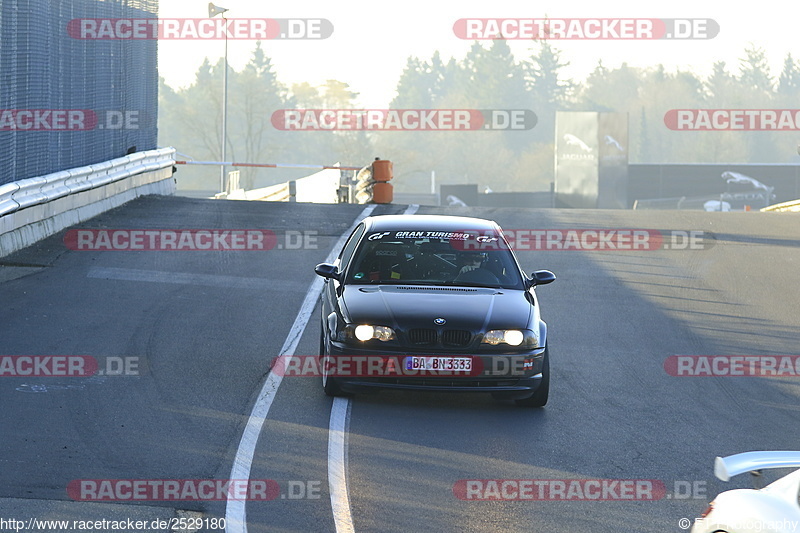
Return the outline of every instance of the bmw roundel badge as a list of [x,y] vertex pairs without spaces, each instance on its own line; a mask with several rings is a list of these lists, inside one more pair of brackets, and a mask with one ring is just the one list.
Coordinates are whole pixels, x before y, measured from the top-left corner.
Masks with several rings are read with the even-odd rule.
[[444,325],[446,322],[447,321],[443,318],[436,318],[432,321],[437,325]]

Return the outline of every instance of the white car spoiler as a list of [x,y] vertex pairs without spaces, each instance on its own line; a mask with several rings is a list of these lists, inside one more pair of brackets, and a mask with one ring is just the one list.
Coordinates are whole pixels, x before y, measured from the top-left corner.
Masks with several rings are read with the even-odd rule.
[[733,455],[726,457],[716,457],[715,462],[714,472],[717,478],[723,481],[729,481],[731,477],[738,475],[742,473],[774,468],[781,468],[800,467],[800,451],[752,451]]

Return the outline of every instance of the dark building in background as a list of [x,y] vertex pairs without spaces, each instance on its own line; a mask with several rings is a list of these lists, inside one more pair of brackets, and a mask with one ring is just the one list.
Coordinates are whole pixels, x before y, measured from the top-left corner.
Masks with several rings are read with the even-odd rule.
[[[0,0],[0,184],[109,160],[137,151],[153,149],[157,144],[157,101],[158,83],[156,39],[80,39],[70,35],[68,24],[76,19],[157,18],[159,0]],[[62,127],[51,110],[73,110],[73,117],[82,120],[82,129],[52,129],[44,125]],[[19,129],[16,118],[21,110],[27,114],[23,125],[28,129]],[[37,112],[41,122],[29,127],[31,112]],[[75,120],[73,128],[80,127]]]
[[628,133],[628,113],[598,113],[598,149],[599,153],[598,172],[598,187],[597,208],[627,209],[629,180],[628,151],[629,142]]
[[628,166],[628,118],[626,113],[574,112],[558,112],[556,117],[555,192],[557,205],[578,208],[627,208]]
[[598,133],[597,112],[558,112],[556,117],[555,160],[555,181],[554,190],[557,201],[560,205],[579,208],[593,208],[597,206],[598,188],[598,163],[599,157],[597,139]]

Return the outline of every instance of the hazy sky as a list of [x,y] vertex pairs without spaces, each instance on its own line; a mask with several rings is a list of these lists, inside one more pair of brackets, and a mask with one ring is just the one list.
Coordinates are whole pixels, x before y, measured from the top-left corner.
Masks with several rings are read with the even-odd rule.
[[[413,55],[428,60],[437,49],[444,58],[462,59],[472,42],[456,37],[452,25],[460,18],[649,18],[713,19],[719,24],[720,32],[715,38],[707,40],[606,40],[560,40],[554,43],[570,66],[564,72],[570,77],[581,81],[601,60],[608,67],[617,67],[624,61],[633,66],[649,66],[663,63],[668,70],[689,69],[706,76],[715,60],[726,61],[730,71],[736,72],[745,47],[751,42],[767,51],[773,74],[777,79],[787,52],[800,59],[800,41],[797,37],[798,9],[784,0],[763,0],[746,4],[677,0],[666,2],[627,2],[502,0],[445,2],[441,0],[406,0],[402,2],[309,0],[295,3],[252,0],[217,0],[217,4],[228,8],[227,18],[323,18],[333,22],[333,36],[324,40],[272,40],[261,42],[267,54],[271,57],[280,80],[287,85],[305,81],[317,86],[330,78],[348,83],[360,95],[359,104],[366,108],[385,108],[393,98],[396,84],[408,57]],[[159,70],[170,86],[179,87],[189,85],[205,56],[214,62],[223,55],[224,41],[160,40],[159,45]],[[160,0],[160,18],[207,18],[207,0]],[[256,42],[230,40],[228,61],[238,71],[248,60]],[[517,59],[530,55],[533,48],[531,41],[513,40],[508,42]]]

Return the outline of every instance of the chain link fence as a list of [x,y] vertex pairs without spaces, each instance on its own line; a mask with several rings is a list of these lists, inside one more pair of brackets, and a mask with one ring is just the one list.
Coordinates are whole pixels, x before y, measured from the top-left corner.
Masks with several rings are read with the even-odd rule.
[[159,0],[0,0],[0,184],[109,160],[134,152],[154,149],[157,142],[157,39],[105,39],[79,38],[67,29],[88,19],[157,18]]

